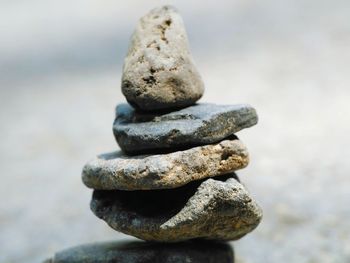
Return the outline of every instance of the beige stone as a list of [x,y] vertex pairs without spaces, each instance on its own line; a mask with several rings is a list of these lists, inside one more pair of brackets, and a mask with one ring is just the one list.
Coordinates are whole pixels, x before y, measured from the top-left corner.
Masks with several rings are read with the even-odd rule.
[[126,155],[121,152],[115,152],[101,155],[86,164],[83,169],[82,178],[85,185],[91,188],[105,190],[119,189],[120,190],[138,190],[176,188],[192,181],[224,174],[246,167],[249,161],[248,152],[245,146],[237,139],[233,140],[224,140],[217,144],[195,147],[187,150],[174,152],[166,154],[131,156]]
[[128,52],[124,62],[122,81],[122,91],[128,102],[137,108],[148,111],[188,106],[193,104],[203,95],[204,89],[204,85],[199,74],[194,65],[189,49],[185,28],[181,17],[174,7],[167,6],[154,9],[141,18],[132,37]]

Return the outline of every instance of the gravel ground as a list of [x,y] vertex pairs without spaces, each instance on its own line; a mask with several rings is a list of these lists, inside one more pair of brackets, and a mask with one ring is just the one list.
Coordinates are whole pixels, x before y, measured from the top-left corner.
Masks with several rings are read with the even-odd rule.
[[[221,103],[249,103],[257,109],[260,117],[259,125],[238,134],[251,152],[251,164],[238,174],[264,209],[264,219],[256,231],[234,244],[237,263],[266,262],[331,263],[350,262],[350,179],[349,175],[350,91],[350,25],[349,21],[350,5],[348,1],[243,1],[217,1],[204,5],[199,1],[177,1],[176,5],[183,14],[189,33],[195,59],[206,85],[206,92],[202,101]],[[79,244],[102,240],[125,239],[125,235],[116,233],[89,211],[91,192],[82,185],[80,175],[83,164],[98,153],[115,150],[117,146],[112,136],[112,126],[115,104],[125,101],[120,92],[121,61],[126,51],[129,37],[138,17],[162,1],[128,2],[100,1],[60,1],[53,4],[43,0],[27,1],[0,1],[1,8],[4,12],[0,21],[4,29],[0,46],[0,120],[1,124],[0,163],[3,173],[0,188],[0,249],[0,262],[39,262],[59,250]]]

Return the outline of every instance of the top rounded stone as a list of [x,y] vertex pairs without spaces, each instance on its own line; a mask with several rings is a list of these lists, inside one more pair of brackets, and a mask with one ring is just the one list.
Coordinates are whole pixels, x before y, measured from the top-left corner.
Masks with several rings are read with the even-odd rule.
[[163,7],[154,9],[140,19],[135,31],[132,37],[128,52],[124,62],[122,81],[122,91],[128,102],[136,108],[145,111],[154,111],[168,109],[185,107],[193,104],[203,95],[204,89],[204,85],[202,80],[194,65],[190,52],[186,33],[183,21],[176,9],[170,6]]

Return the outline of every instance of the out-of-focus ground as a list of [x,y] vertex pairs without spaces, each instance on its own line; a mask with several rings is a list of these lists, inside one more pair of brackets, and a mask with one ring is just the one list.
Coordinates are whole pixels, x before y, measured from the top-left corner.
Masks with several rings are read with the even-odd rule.
[[[350,262],[350,138],[350,2],[346,0],[332,1],[271,1],[216,1],[167,1],[176,5],[183,15],[188,31],[194,58],[206,84],[206,92],[202,101],[221,103],[249,103],[256,107],[260,117],[260,123],[251,129],[242,131],[238,134],[251,152],[251,165],[239,173],[240,177],[264,209],[264,218],[257,230],[234,244],[237,261],[241,263],[264,262],[274,263],[287,262],[307,263]],[[39,262],[59,250],[78,244],[127,237],[114,231],[89,211],[91,191],[83,186],[80,177],[81,169],[85,162],[96,154],[117,149],[111,130],[115,105],[124,101],[120,88],[121,67],[130,36],[138,18],[150,9],[164,3],[160,1],[61,0],[9,1],[1,0],[0,83],[0,163],[1,171],[0,198],[0,262]]]

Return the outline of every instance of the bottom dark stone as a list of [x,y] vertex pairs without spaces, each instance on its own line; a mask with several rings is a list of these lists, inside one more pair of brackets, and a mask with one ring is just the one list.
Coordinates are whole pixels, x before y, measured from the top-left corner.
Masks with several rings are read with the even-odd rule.
[[45,263],[103,263],[113,262],[116,263],[189,263],[234,263],[234,255],[233,248],[227,243],[203,241],[196,241],[176,243],[169,244],[137,241],[128,242],[116,241],[114,242],[107,242],[83,245],[67,249],[60,252],[56,253],[53,259],[48,259]]

